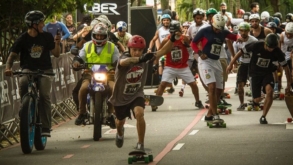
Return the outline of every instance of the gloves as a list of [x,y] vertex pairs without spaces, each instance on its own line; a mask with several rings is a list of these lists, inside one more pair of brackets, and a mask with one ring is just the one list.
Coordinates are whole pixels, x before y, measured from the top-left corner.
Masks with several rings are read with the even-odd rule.
[[170,40],[171,42],[175,42],[176,38],[175,40],[176,35],[175,32],[171,34]]
[[145,54],[140,57],[139,58],[139,62],[138,63],[146,62],[154,58],[154,53],[147,53]]

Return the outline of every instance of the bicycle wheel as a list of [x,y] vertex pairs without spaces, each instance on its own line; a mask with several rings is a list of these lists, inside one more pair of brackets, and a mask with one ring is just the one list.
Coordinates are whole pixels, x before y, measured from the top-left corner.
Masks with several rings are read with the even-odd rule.
[[22,100],[21,116],[20,121],[20,137],[22,152],[25,154],[31,153],[33,149],[34,144],[35,126],[34,120],[35,114],[35,101],[33,97],[29,95],[25,95]]
[[102,121],[101,116],[103,105],[103,97],[101,92],[96,92],[95,95],[94,114],[94,128],[93,137],[94,141],[99,141],[100,137],[101,139],[102,129]]
[[47,137],[43,136],[41,136],[42,130],[42,128],[39,114],[37,112],[36,115],[36,125],[35,132],[34,143],[36,150],[44,150],[46,146],[47,141]]

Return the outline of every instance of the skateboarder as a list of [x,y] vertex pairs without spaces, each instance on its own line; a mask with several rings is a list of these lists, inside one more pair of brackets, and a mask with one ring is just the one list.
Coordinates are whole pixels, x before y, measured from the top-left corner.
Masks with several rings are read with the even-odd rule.
[[145,106],[144,93],[143,91],[147,76],[148,65],[145,63],[154,57],[154,53],[150,53],[143,55],[143,52],[146,46],[146,43],[144,38],[138,35],[134,35],[129,39],[128,44],[129,51],[125,52],[119,57],[115,72],[115,78],[116,82],[113,91],[113,93],[109,100],[113,105],[115,110],[116,116],[116,125],[117,129],[116,140],[116,145],[119,149],[123,146],[124,138],[124,125],[126,117],[131,118],[131,112],[132,112],[137,121],[137,126],[138,140],[137,144],[136,149],[140,150],[144,150],[145,123],[144,116],[144,110]]
[[262,100],[261,95],[261,90],[266,93],[266,97],[264,103],[263,114],[260,119],[260,124],[267,124],[266,116],[272,104],[273,100],[274,77],[273,76],[272,71],[275,67],[272,61],[278,61],[285,71],[287,80],[287,85],[286,92],[290,90],[291,86],[291,77],[290,73],[289,68],[285,59],[285,55],[278,46],[279,42],[278,41],[278,36],[275,34],[270,34],[266,36],[265,41],[259,41],[248,44],[239,51],[230,63],[227,68],[227,72],[232,70],[232,66],[240,56],[242,56],[247,53],[251,53],[251,57],[249,69],[249,75],[251,76],[252,94],[254,104],[256,105]]

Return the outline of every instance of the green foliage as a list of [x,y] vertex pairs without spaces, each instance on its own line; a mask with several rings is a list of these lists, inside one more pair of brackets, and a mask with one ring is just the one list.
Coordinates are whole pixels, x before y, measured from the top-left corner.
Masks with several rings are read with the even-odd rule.
[[27,28],[24,22],[24,17],[26,13],[32,10],[39,10],[43,12],[46,16],[50,16],[57,13],[75,12],[77,8],[78,9],[83,12],[84,8],[83,7],[86,3],[90,5],[94,2],[99,2],[99,0],[1,0],[0,3],[0,39],[1,37],[0,44],[0,55],[2,55],[4,63],[8,55],[8,51],[14,41],[19,35],[20,33],[24,32]]

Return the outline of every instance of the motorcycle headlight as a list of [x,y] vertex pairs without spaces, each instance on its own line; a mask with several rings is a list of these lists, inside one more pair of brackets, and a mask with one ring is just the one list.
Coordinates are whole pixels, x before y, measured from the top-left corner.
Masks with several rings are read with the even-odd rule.
[[106,75],[102,73],[94,73],[94,79],[97,81],[105,81],[106,79]]

